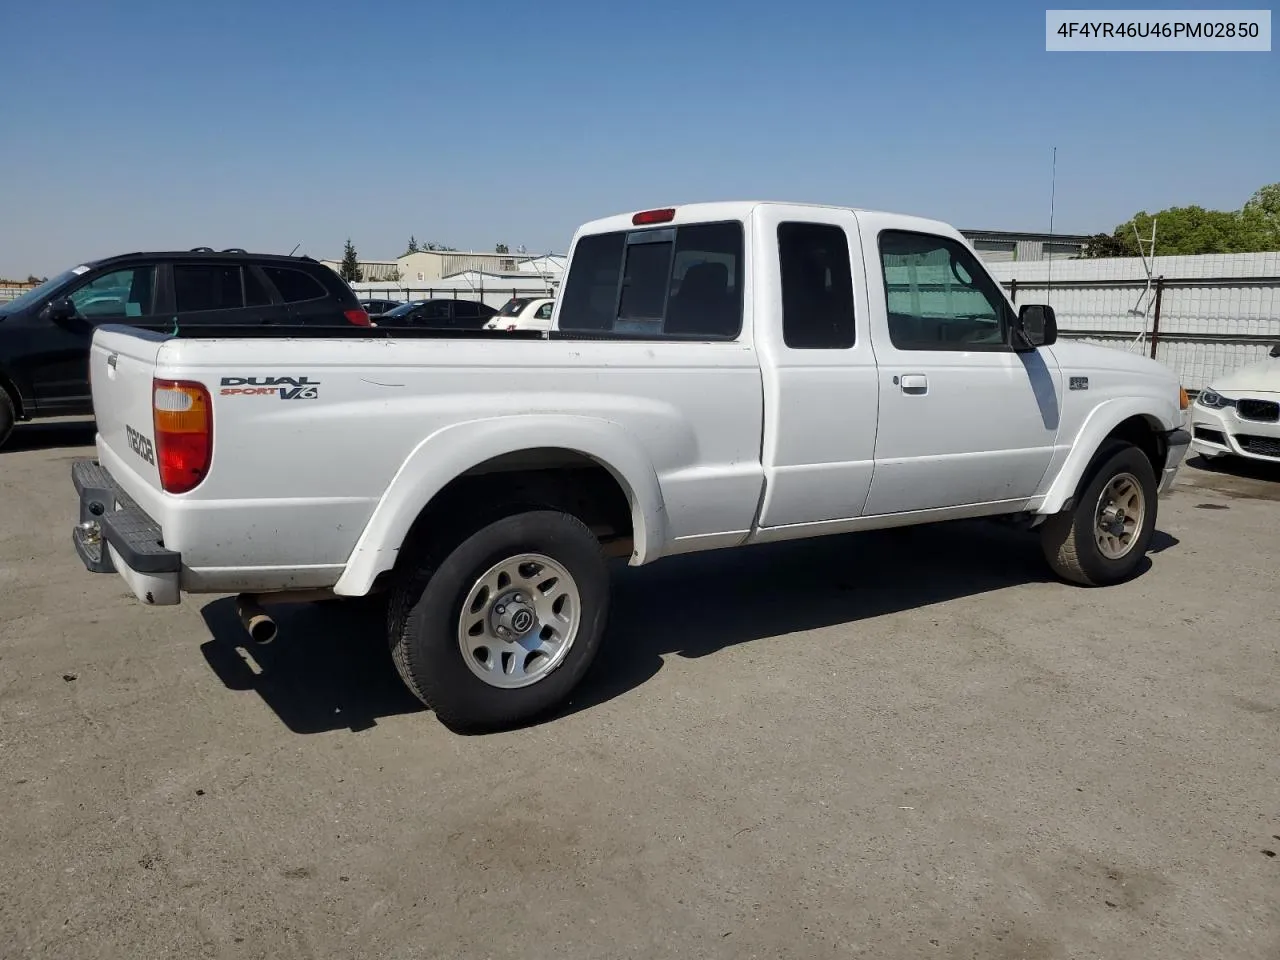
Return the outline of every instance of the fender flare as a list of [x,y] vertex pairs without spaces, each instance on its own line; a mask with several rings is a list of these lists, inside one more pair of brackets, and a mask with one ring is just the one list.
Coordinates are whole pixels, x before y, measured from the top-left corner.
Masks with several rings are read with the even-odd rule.
[[410,453],[388,485],[361,534],[333,591],[340,596],[362,596],[368,593],[378,575],[393,567],[406,536],[421,512],[442,489],[465,472],[495,457],[531,449],[554,448],[569,450],[592,459],[610,472],[625,494],[631,507],[634,545],[631,563],[637,565],[656,559],[666,541],[666,512],[657,475],[651,460],[639,443],[616,422],[577,415],[529,414],[471,420],[452,424],[429,435]]
[[1152,401],[1146,398],[1131,397],[1106,400],[1093,409],[1075,436],[1071,450],[1050,485],[1036,514],[1048,516],[1060,512],[1075,493],[1081,479],[1107,436],[1121,423],[1136,416],[1159,423],[1158,430],[1167,432],[1177,427],[1178,423],[1171,423],[1170,418],[1154,411]]

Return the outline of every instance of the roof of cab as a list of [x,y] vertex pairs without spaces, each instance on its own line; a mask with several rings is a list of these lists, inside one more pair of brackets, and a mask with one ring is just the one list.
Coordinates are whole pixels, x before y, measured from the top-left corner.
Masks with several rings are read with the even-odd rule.
[[[685,223],[731,220],[746,220],[756,208],[763,206],[778,206],[801,209],[850,211],[855,213],[897,218],[918,229],[943,229],[949,234],[956,229],[945,222],[910,215],[835,204],[769,200],[756,200],[659,205],[643,209],[648,210],[674,209],[675,213],[672,219],[665,224],[654,224],[655,227]],[[584,224],[578,229],[578,235],[636,229],[631,218],[641,210],[601,218]]]

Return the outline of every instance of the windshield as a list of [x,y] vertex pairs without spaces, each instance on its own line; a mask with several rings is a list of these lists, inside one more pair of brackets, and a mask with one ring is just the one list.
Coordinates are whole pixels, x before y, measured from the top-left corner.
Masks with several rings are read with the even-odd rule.
[[499,316],[513,316],[518,314],[531,301],[528,299],[516,298],[511,300],[503,306],[499,312]]
[[406,302],[386,312],[383,316],[388,317],[394,317],[403,316],[407,314],[417,307],[418,307],[427,301]]
[[85,268],[76,268],[62,273],[41,283],[37,286],[11,301],[0,303],[0,313],[11,313],[29,306],[38,302],[62,285],[76,276],[85,272]]

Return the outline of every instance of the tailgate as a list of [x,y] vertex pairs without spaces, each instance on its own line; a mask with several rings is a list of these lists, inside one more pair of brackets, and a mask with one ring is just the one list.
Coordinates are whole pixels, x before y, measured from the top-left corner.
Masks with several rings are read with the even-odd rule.
[[[104,326],[95,330],[90,355],[90,370],[94,413],[96,420],[100,446],[107,446],[136,477],[155,490],[161,489],[155,451],[152,403],[153,379],[160,349],[169,336],[122,326]],[[132,487],[128,477],[117,477],[127,488]]]

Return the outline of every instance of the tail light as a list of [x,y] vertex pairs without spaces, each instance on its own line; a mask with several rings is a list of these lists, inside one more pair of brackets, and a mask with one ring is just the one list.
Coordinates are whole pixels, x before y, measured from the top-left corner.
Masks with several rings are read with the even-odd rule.
[[212,408],[210,394],[201,383],[155,379],[153,383],[153,413],[156,454],[162,489],[170,493],[185,493],[195,488],[205,478],[210,465],[212,449]]
[[365,309],[351,309],[344,311],[344,315],[349,322],[354,325],[367,327],[371,326],[370,316]]
[[1190,402],[1188,394],[1184,387],[1180,387],[1180,410],[1184,411],[1188,409],[1190,405]]
[[509,332],[517,330],[517,325],[513,323],[507,325],[505,329]]

